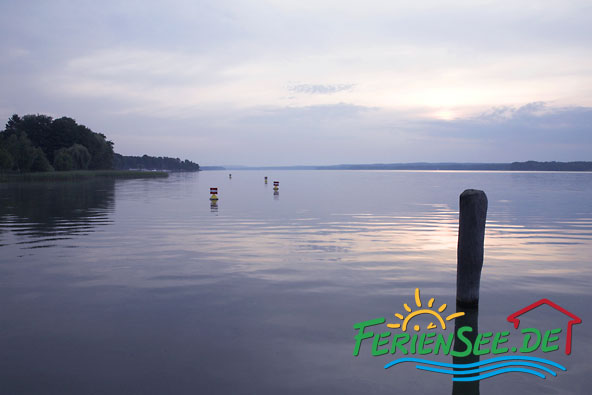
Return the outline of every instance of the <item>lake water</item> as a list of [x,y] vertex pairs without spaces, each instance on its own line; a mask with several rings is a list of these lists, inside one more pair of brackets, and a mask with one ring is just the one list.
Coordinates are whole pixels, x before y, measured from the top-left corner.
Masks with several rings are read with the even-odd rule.
[[[564,354],[566,317],[546,305],[524,316],[520,328],[562,328],[558,352],[529,354],[560,362],[568,370],[543,379],[526,373],[507,373],[483,380],[478,384],[481,394],[518,393],[590,393],[592,384],[592,291],[592,173],[419,172],[397,171],[234,171],[230,180],[226,171],[203,172],[171,175],[168,179],[0,184],[0,392],[4,394],[149,394],[242,393],[247,394],[452,393],[453,384],[449,375],[423,371],[410,362],[384,370],[383,366],[400,355],[371,356],[372,340],[363,341],[359,357],[353,357],[355,323],[381,317],[394,322],[394,313],[405,313],[403,303],[414,304],[414,290],[420,287],[422,299],[450,305],[446,313],[454,312],[459,193],[468,188],[484,189],[489,201],[478,324],[480,331],[515,331],[506,316],[544,297],[549,299],[582,318],[583,324],[573,326],[572,355]],[[215,208],[209,202],[209,187],[218,187],[220,200]],[[279,195],[273,195],[273,180],[280,180]],[[432,357],[450,363],[451,356]]]

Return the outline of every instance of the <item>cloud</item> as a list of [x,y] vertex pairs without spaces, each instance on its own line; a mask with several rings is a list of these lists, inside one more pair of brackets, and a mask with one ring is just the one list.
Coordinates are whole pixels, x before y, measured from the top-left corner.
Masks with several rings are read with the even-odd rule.
[[[245,109],[224,115],[188,119],[178,126],[183,138],[176,142],[156,131],[154,144],[159,139],[158,148],[170,152],[190,153],[197,150],[196,158],[207,164],[237,163],[250,165],[293,164],[383,163],[427,161],[436,162],[508,162],[526,160],[589,160],[592,149],[592,135],[588,132],[592,121],[592,107],[574,107],[554,108],[542,103],[534,103],[519,107],[510,107],[504,111],[513,114],[501,120],[479,115],[447,121],[421,118],[414,113],[340,103],[342,104],[299,107],[266,107]],[[153,120],[152,128],[166,130],[167,120]],[[125,149],[137,149],[126,143]]]
[[512,119],[516,119],[528,117],[529,118],[546,115],[555,112],[563,112],[572,110],[574,109],[558,108],[553,108],[549,107],[548,103],[541,101],[529,103],[519,107],[511,106],[500,106],[494,107],[472,118],[477,121],[494,122],[504,122]]
[[332,94],[338,92],[346,91],[350,91],[354,89],[354,84],[339,84],[333,85],[311,84],[299,84],[291,86],[287,89],[292,92],[298,93],[315,94]]
[[592,149],[592,134],[590,130],[592,123],[592,107],[553,107],[543,102],[535,102],[520,106],[496,107],[477,115],[447,121],[430,119],[413,120],[401,128],[406,136],[414,136],[414,154],[420,153],[426,161],[461,161],[484,162],[505,162],[529,160],[558,160],[562,161],[589,160]]
[[0,87],[0,117],[6,119],[13,113],[45,113],[55,116],[69,115],[112,138],[122,153],[185,156],[203,163],[270,164],[417,161],[499,161],[532,159],[563,160],[589,159],[592,94],[592,61],[588,38],[592,34],[587,1],[517,2],[502,5],[486,0],[474,2],[456,1],[397,2],[376,0],[345,6],[337,0],[305,2],[295,0],[233,1],[173,1],[166,6],[151,0],[123,3],[109,0],[99,3],[90,1],[49,3],[0,2]]

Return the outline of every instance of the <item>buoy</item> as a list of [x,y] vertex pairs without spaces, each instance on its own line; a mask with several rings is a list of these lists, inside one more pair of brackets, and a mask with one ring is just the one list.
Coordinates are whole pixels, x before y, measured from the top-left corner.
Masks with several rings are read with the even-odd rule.
[[233,178],[232,177],[232,174],[229,174],[229,179]]
[[211,195],[210,200],[213,201],[217,201],[218,199],[217,195],[218,193],[217,188],[210,188],[210,193]]
[[264,180],[265,184],[269,183],[268,182],[268,177],[266,176],[265,175]]
[[273,189],[274,191],[278,191],[279,189],[279,181],[274,181],[274,185]]

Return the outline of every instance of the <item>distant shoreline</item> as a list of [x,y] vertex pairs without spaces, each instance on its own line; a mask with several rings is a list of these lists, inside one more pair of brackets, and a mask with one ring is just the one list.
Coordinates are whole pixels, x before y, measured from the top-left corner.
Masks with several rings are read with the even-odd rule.
[[381,163],[371,164],[346,164],[322,166],[233,166],[223,167],[203,166],[202,170],[432,170],[455,171],[550,171],[573,172],[592,172],[592,162],[587,161],[567,162],[546,162],[528,161],[526,162],[498,163],[456,163],[452,162],[440,163],[428,163],[424,162],[408,163],[395,163],[385,164]]
[[98,178],[125,179],[165,178],[168,177],[168,173],[163,171],[146,171],[124,170],[79,170],[75,171],[64,171],[42,172],[18,173],[8,173],[0,174],[0,182],[23,181],[65,181],[80,180]]

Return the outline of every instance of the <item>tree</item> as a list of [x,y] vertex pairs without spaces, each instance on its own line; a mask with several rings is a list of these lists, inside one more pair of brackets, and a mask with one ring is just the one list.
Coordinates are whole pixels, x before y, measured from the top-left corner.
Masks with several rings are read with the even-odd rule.
[[[35,169],[44,169],[51,163],[57,164],[60,169],[72,168],[79,169],[111,169],[113,165],[113,142],[109,141],[104,134],[94,132],[85,126],[77,123],[73,118],[63,117],[54,120],[51,116],[37,114],[20,117],[15,113],[9,119],[4,130],[0,132],[0,140],[3,144],[12,161],[12,169],[18,171],[31,171],[32,164],[35,159]],[[60,159],[56,162],[56,155],[62,149],[68,149],[68,157],[62,152]],[[38,147],[44,153],[45,161],[39,153],[33,150]],[[7,167],[7,156],[3,154],[3,165]],[[21,140],[23,135],[28,141]]]
[[87,170],[91,159],[91,156],[87,148],[82,145],[78,144],[74,144],[66,150],[73,160],[74,168],[78,170]]
[[25,132],[17,131],[8,137],[5,142],[5,148],[13,159],[13,170],[24,172],[30,171],[34,158],[35,150]]
[[101,133],[93,133],[92,137],[89,141],[89,145],[87,147],[91,155],[91,161],[89,164],[89,169],[111,169],[113,166],[113,159],[114,153],[113,146],[113,142],[107,140],[105,135]]
[[[21,118],[15,114],[9,120],[6,125],[5,133],[8,135],[25,133],[30,142],[33,147],[40,147],[52,161],[53,155],[48,155],[48,150],[44,148],[51,145],[51,136],[52,118],[45,115],[26,115]],[[53,154],[53,149],[49,151]]]
[[12,170],[13,162],[12,156],[10,154],[3,146],[0,146],[0,171],[7,171]]
[[16,133],[19,124],[20,124],[22,120],[21,119],[17,114],[13,114],[9,119],[7,122],[5,129],[6,132],[15,131]]
[[57,150],[54,156],[54,161],[53,165],[55,170],[62,171],[66,171],[73,170],[75,167],[74,160],[66,148],[61,149]]
[[33,153],[33,160],[29,171],[36,172],[44,172],[53,171],[54,169],[49,162],[46,157],[43,151],[39,147],[35,147]]
[[142,157],[136,156],[125,156],[118,154],[114,154],[114,167],[117,169],[141,169],[160,170],[183,171],[199,171],[199,165],[188,160],[181,161],[179,158],[159,157],[155,157],[144,155]]

